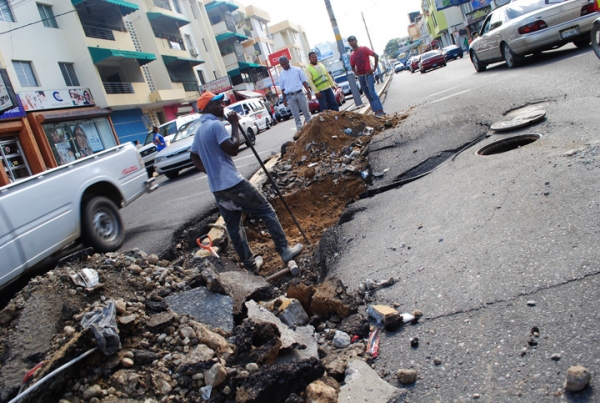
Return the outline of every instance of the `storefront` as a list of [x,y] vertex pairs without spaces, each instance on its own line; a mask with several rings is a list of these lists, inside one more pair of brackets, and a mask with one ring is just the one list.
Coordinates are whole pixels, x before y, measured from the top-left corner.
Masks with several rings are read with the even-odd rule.
[[19,93],[20,98],[26,100],[25,105],[28,120],[46,166],[52,168],[69,163],[88,156],[100,151],[116,146],[119,142],[110,118],[111,110],[94,106],[93,97],[89,89],[71,89],[67,90],[39,91],[32,93]]
[[0,170],[0,187],[52,168],[67,164],[119,144],[110,116],[111,110],[94,106],[92,94],[88,89],[70,89],[68,90],[49,90],[19,93],[17,99],[19,106],[11,109],[0,115],[0,159],[3,169]]

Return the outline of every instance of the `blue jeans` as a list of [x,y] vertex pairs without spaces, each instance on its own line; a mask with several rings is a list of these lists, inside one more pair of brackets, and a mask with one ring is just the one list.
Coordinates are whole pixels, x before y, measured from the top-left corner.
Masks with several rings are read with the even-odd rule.
[[363,91],[365,95],[369,101],[371,108],[374,113],[381,112],[383,111],[383,107],[379,98],[375,90],[375,83],[374,76],[371,74],[359,76],[359,81],[361,85]]
[[231,242],[242,262],[247,269],[252,270],[255,264],[254,255],[250,249],[245,230],[241,224],[242,212],[256,216],[262,219],[275,244],[276,251],[280,254],[285,250],[288,244],[285,234],[282,227],[272,206],[256,188],[245,179],[238,184],[228,189],[220,191],[214,192],[214,196],[221,215],[223,216]]
[[317,99],[319,103],[321,111],[330,110],[339,111],[339,107],[333,89],[329,88],[320,91],[321,97]]

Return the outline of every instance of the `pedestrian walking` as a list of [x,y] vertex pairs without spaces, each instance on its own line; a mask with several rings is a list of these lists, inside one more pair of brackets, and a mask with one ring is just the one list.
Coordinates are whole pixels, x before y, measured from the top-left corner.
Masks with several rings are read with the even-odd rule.
[[358,47],[356,36],[351,36],[347,39],[349,44],[353,50],[353,52],[350,57],[350,63],[354,72],[359,78],[360,83],[364,93],[369,101],[372,110],[376,117],[385,115],[381,102],[375,90],[375,81],[373,73],[374,73],[370,58],[374,57],[374,66],[378,66],[379,60],[379,56],[369,48],[364,46]]
[[[194,135],[194,139],[190,152],[191,159],[197,169],[206,173],[210,189],[214,196],[221,215],[224,219],[231,243],[246,269],[257,275],[263,262],[262,256],[255,256],[249,247],[245,230],[242,225],[242,213],[247,213],[262,219],[275,244],[275,248],[285,263],[291,260],[302,251],[303,245],[299,243],[290,248],[286,236],[274,209],[259,191],[239,173],[232,158],[238,154],[240,144],[237,112],[231,112],[225,117],[223,103],[223,94],[215,95],[210,92],[204,92],[197,101],[198,110],[202,111],[201,124]],[[227,131],[220,118],[224,118],[231,124],[231,136]]]
[[275,126],[277,123],[274,113],[274,109],[270,101],[265,97],[264,99],[263,97],[263,102],[271,118],[271,122],[272,126]]
[[153,142],[156,146],[158,152],[162,151],[163,149],[167,147],[166,141],[165,141],[164,137],[160,134],[159,129],[158,127],[154,126],[153,127]]
[[305,69],[305,71],[309,84],[319,103],[321,111],[330,110],[339,111],[339,107],[335,95],[333,88],[336,86],[335,82],[331,76],[327,71],[324,65],[318,62],[318,58],[316,52],[311,52],[308,54],[310,63]]
[[[283,56],[278,59],[283,69],[280,74],[279,86],[282,92],[284,105],[289,107],[295,120],[297,131],[298,133],[302,128],[302,124],[300,116],[300,110],[304,116],[304,123],[307,124],[311,118],[308,101],[311,97],[311,91],[307,81],[308,80],[302,69],[290,65],[287,57]],[[302,88],[305,88],[307,95],[304,94]]]

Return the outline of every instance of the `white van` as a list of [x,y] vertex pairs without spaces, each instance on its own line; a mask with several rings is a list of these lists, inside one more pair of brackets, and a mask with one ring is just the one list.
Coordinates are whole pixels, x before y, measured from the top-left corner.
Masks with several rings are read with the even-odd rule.
[[[153,141],[154,136],[152,130],[148,132],[143,145],[138,151],[141,155],[149,177],[153,176],[154,171],[155,157],[157,153],[157,149]],[[165,123],[159,126],[159,133],[164,137],[167,147],[179,128],[185,124],[199,117],[199,114],[190,114],[188,115],[178,117],[174,120]]]
[[263,102],[257,98],[251,98],[228,105],[227,107],[241,115],[252,119],[257,129],[257,133],[262,130],[268,130],[273,124],[270,112],[266,108]]

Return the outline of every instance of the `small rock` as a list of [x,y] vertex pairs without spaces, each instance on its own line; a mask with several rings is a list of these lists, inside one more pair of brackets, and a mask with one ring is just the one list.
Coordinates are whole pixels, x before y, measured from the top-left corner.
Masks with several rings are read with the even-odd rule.
[[72,326],[65,326],[63,330],[65,334],[67,337],[71,337],[76,331]]
[[413,369],[399,369],[396,374],[398,379],[400,383],[405,384],[411,384],[417,381],[417,371]]
[[419,318],[423,316],[423,312],[421,310],[415,309],[417,310],[414,310],[412,314],[415,318]]
[[89,387],[83,392],[82,397],[85,400],[89,400],[94,397],[100,396],[102,392],[101,386],[97,384],[96,384]]
[[350,345],[351,341],[351,340],[350,336],[346,333],[342,331],[336,330],[335,333],[333,340],[333,345],[337,348],[344,348]]
[[259,368],[259,366],[255,363],[248,363],[245,367],[245,369],[249,372],[253,372],[258,370]]
[[216,387],[225,381],[227,377],[227,371],[225,367],[219,363],[214,365],[208,370],[204,372],[204,379],[206,384],[211,386]]
[[134,366],[134,362],[133,359],[125,357],[121,359],[121,366],[124,368],[130,368]]
[[533,300],[529,300],[528,302],[527,300],[527,305],[530,306],[535,306],[536,304],[537,303]]
[[433,361],[435,365],[440,365],[442,364],[442,360],[438,357],[435,357]]
[[552,354],[550,358],[555,361],[557,361],[561,359],[561,355],[559,353],[556,353]]
[[159,257],[155,254],[150,254],[147,259],[148,263],[152,265],[156,265],[159,261]]
[[480,394],[478,393],[476,393],[472,395],[473,400],[474,399],[478,399],[480,398]]
[[566,375],[565,389],[568,391],[581,391],[587,386],[590,381],[591,377],[590,371],[586,368],[582,366],[572,366],[567,370]]
[[419,346],[419,339],[416,337],[414,337],[410,339],[410,343],[411,347],[416,348]]

